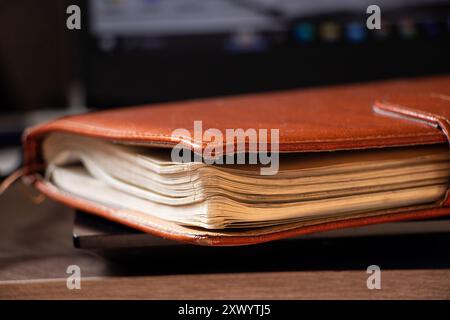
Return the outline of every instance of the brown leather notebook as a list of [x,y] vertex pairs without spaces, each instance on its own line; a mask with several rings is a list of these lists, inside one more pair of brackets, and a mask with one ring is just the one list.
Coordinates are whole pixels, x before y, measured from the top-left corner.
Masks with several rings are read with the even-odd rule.
[[449,134],[450,130],[450,77],[428,78],[269,93],[155,105],[131,107],[66,117],[29,129],[24,136],[26,178],[43,194],[68,205],[161,237],[203,245],[246,245],[316,232],[386,222],[437,217],[450,214],[448,191],[450,172]]

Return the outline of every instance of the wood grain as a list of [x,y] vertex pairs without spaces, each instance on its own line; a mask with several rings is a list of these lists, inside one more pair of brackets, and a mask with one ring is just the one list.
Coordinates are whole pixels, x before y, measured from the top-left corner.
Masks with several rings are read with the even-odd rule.
[[0,282],[0,299],[7,299],[258,299],[417,299],[450,299],[450,270],[388,270],[382,272],[381,290],[368,290],[366,284],[367,274],[363,271],[280,272],[185,275],[167,275],[163,276],[92,278],[81,279],[81,290],[67,290],[66,279],[26,281],[8,281]]

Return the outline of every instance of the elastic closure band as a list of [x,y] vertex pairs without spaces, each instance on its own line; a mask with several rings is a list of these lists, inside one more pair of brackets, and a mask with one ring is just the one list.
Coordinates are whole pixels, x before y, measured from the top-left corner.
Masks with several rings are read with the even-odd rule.
[[17,181],[25,175],[25,170],[22,168],[15,171],[6,178],[2,182],[0,185],[0,195],[1,195],[10,187]]
[[29,178],[34,179],[29,176],[29,170],[24,168],[20,168],[8,176],[0,185],[0,196],[8,189],[20,179],[22,180],[22,190],[26,195],[33,203],[38,204],[42,203],[46,198],[44,194],[40,193],[36,194],[32,194],[30,190],[30,186],[32,183]]

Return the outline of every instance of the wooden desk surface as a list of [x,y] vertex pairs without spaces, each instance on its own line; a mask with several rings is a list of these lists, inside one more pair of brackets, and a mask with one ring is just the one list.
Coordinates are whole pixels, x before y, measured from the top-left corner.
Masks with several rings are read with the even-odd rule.
[[[421,298],[450,299],[450,235],[336,240],[319,241],[313,240],[277,242],[250,247],[232,248],[207,248],[183,246],[129,250],[101,253],[76,249],[72,246],[72,231],[73,215],[71,210],[48,200],[38,206],[32,204],[17,185],[0,197],[0,299],[31,299],[40,298],[81,299],[88,298],[111,299],[125,298],[160,299],[382,299],[414,299]],[[381,290],[368,290],[366,286],[366,269],[371,263],[381,267]],[[81,290],[68,290],[66,286],[66,270],[69,265],[81,266]]]

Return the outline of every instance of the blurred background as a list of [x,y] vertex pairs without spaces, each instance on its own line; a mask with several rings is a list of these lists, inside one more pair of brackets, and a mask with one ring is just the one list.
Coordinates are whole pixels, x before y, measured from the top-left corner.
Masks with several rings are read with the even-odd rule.
[[[92,110],[122,106],[304,87],[450,73],[450,1],[434,0],[368,0],[83,0],[17,0],[0,2],[0,176],[5,176],[21,164],[20,137],[25,127],[62,115]],[[67,30],[66,25],[66,7],[76,3],[81,9],[81,30]],[[381,30],[366,29],[367,7],[376,3],[381,9]]]

